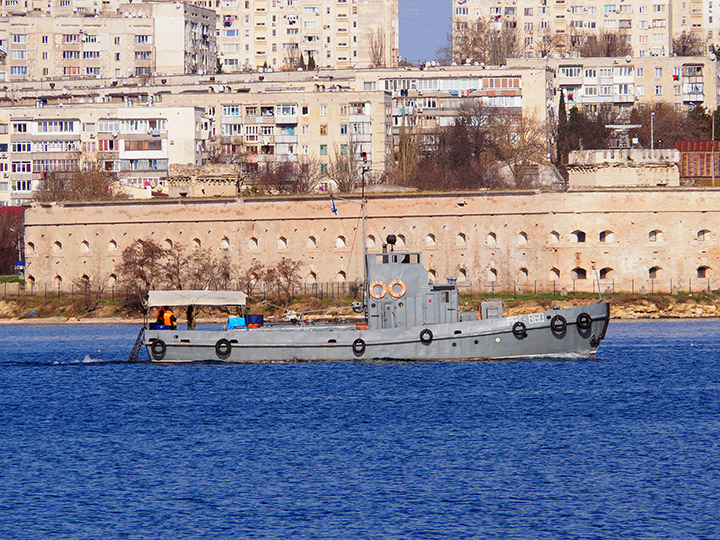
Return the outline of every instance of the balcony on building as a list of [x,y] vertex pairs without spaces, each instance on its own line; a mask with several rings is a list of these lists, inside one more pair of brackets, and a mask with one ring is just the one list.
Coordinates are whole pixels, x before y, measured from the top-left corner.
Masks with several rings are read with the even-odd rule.
[[578,86],[582,83],[583,69],[581,65],[566,65],[564,66],[559,66],[558,71],[558,81],[561,86]]
[[687,64],[682,66],[681,72],[682,76],[682,86],[683,102],[689,103],[700,102],[704,102],[704,89],[703,66],[700,64]]
[[368,113],[368,115],[360,114],[353,114],[349,115],[349,122],[352,123],[370,123],[371,121],[371,117]]
[[351,138],[354,142],[359,143],[370,143],[372,139],[372,135],[369,133],[356,133],[351,136]]
[[297,124],[298,120],[297,115],[297,105],[276,105],[274,113],[275,119],[275,124]]

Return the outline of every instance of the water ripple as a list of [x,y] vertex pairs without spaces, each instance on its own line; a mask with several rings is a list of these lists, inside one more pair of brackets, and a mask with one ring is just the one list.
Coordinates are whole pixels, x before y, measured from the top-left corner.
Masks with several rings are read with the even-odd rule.
[[236,365],[206,364],[172,366],[125,362],[137,332],[133,326],[0,326],[0,538],[107,539],[245,538],[392,539],[491,539],[720,538],[720,374],[718,321],[662,322],[613,324],[598,359],[454,363],[394,363]]

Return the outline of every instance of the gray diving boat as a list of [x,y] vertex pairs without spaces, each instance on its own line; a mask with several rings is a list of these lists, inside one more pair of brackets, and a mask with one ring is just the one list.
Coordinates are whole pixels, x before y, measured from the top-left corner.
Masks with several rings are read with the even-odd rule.
[[[147,324],[138,337],[135,355],[144,344],[153,362],[221,361],[226,362],[291,362],[389,360],[455,361],[464,360],[593,356],[605,336],[609,321],[609,304],[601,300],[585,306],[504,316],[502,301],[482,302],[480,316],[474,312],[460,312],[458,287],[455,278],[448,278],[447,283],[431,284],[419,253],[394,251],[392,234],[380,253],[365,254],[365,276],[363,301],[353,302],[352,309],[365,317],[361,322],[324,323],[311,321],[302,314],[289,322],[267,323],[259,316],[230,318],[225,329],[209,330],[174,329]],[[248,297],[242,292],[184,291],[151,291],[148,298],[148,309],[162,306],[245,305]]]

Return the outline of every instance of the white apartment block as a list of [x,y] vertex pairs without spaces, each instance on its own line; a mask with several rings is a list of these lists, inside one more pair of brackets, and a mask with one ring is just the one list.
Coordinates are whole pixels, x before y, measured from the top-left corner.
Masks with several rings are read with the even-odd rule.
[[633,56],[642,57],[672,56],[673,52],[672,40],[683,32],[693,32],[706,47],[719,39],[717,15],[713,17],[711,0],[634,0],[520,0],[453,0],[453,27],[454,49],[459,52],[457,41],[465,27],[472,27],[479,18],[489,21],[492,27],[498,29],[517,29],[521,54],[528,57],[545,56],[562,56],[572,52],[580,37],[585,33],[616,32],[631,45]]
[[396,66],[399,58],[398,0],[197,0],[198,4],[215,9],[218,15],[217,37],[218,49],[224,72],[238,71],[266,67],[276,69],[296,69],[301,54],[306,65],[311,56],[316,66],[337,68],[356,67]]
[[168,94],[163,97],[163,103],[169,106],[202,106],[210,123],[210,137],[216,137],[226,161],[240,161],[247,170],[256,170],[267,164],[295,162],[311,159],[317,162],[323,175],[327,175],[333,158],[338,151],[344,156],[353,147],[357,158],[364,152],[373,176],[381,176],[389,164],[387,160],[392,151],[391,115],[392,103],[390,97],[382,92],[333,91],[324,85],[318,85],[303,92],[285,91],[237,93],[230,90],[219,93],[201,93],[183,92]]
[[596,112],[602,108],[610,108],[622,115],[629,115],[632,108],[660,102],[670,103],[679,111],[687,111],[699,105],[711,111],[718,107],[718,69],[717,62],[703,56],[699,57],[567,58],[537,59],[510,59],[507,68],[540,68],[545,66],[556,75],[552,86],[564,92],[568,109],[575,106],[590,112]]
[[47,16],[41,11],[13,12],[0,17],[0,80],[8,81],[75,78],[105,78],[148,77],[158,74],[208,73],[216,69],[215,15],[213,11],[185,3],[151,2],[138,4],[120,4],[117,12],[102,12],[98,15],[82,14],[66,10],[57,16]]
[[[346,68],[353,67],[397,66],[399,59],[399,35],[398,0],[195,0],[191,3],[213,12],[217,19],[202,21],[212,29],[209,37],[205,28],[199,31],[193,41],[173,39],[167,34],[180,23],[172,19],[180,4],[169,2],[127,3],[116,0],[3,0],[0,4],[0,14],[10,28],[21,23],[23,18],[42,17],[49,20],[38,32],[49,32],[49,25],[65,26],[70,19],[77,19],[77,25],[98,23],[96,16],[108,18],[112,37],[129,33],[132,39],[135,26],[154,26],[156,34],[146,31],[165,57],[159,60],[153,71],[166,74],[187,73],[214,73],[217,66],[213,47],[216,40],[221,69],[224,73],[267,68],[273,70],[298,68],[301,54],[306,67],[311,56],[316,67]],[[208,62],[185,63],[183,68],[182,58],[171,58],[170,51],[185,51],[186,56],[194,50],[203,55],[206,44]],[[110,54],[107,65],[115,61],[111,55],[127,52],[132,43],[121,39],[121,46]],[[48,52],[44,68],[59,64]],[[27,31],[29,42],[34,45],[33,28],[31,24]],[[128,66],[117,66],[125,77]],[[161,13],[154,4],[165,4]],[[175,68],[166,67],[166,61],[175,63]],[[111,41],[103,50],[109,50],[115,44]]]
[[203,110],[192,107],[152,107],[118,106],[86,103],[78,107],[55,106],[51,107],[0,107],[0,204],[20,204],[33,198],[32,192],[48,174],[72,172],[81,169],[85,162],[94,161],[104,170],[116,173],[121,183],[132,187],[155,186],[164,187],[170,164],[175,163],[202,165],[209,127]]
[[553,73],[543,65],[535,67],[501,68],[466,66],[452,66],[399,70],[374,70],[357,73],[357,78],[365,90],[389,92],[393,98],[393,125],[397,134],[402,126],[415,127],[429,131],[455,123],[459,109],[478,105],[487,111],[502,111],[526,117],[531,117],[541,122],[551,121],[554,117],[553,106]]

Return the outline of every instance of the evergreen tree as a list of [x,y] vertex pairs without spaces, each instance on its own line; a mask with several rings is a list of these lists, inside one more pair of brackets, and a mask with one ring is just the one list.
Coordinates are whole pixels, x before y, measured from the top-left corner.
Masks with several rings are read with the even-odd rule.
[[316,66],[314,58],[310,53],[309,51],[308,54],[308,70],[314,70]]
[[568,131],[566,107],[564,93],[561,89],[560,94],[558,113],[558,119],[556,145],[556,152],[557,166],[559,171],[566,181],[568,178],[567,169],[566,167],[568,159]]
[[304,70],[306,69],[306,65],[304,60],[304,56],[302,52],[300,53],[299,66],[299,67],[303,69]]

